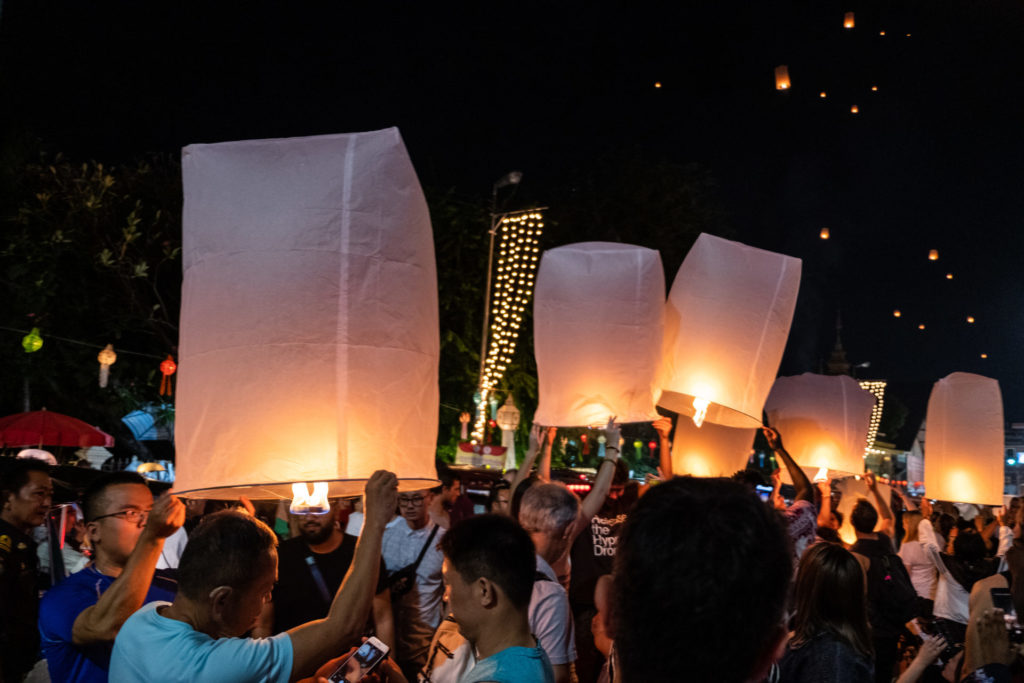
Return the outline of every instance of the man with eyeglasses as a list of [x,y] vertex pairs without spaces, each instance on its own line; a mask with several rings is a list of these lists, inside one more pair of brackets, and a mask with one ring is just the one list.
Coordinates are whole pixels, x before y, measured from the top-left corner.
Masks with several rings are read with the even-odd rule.
[[395,659],[410,680],[414,680],[416,671],[425,663],[432,637],[441,620],[444,589],[442,571],[443,555],[438,545],[445,531],[430,519],[429,508],[434,497],[430,490],[413,492],[403,492],[398,495],[399,512],[405,523],[399,522],[387,528],[382,540],[382,554],[387,569],[395,615],[396,648]]
[[48,592],[40,605],[39,625],[43,650],[52,680],[97,683],[107,681],[111,653],[115,637],[128,617],[146,603],[158,600],[173,600],[177,584],[171,577],[173,573],[155,570],[165,539],[182,526],[185,516],[185,506],[173,496],[165,494],[155,501],[143,477],[133,472],[115,472],[101,477],[86,490],[82,504],[88,535],[93,549],[93,561],[79,572],[71,575]]

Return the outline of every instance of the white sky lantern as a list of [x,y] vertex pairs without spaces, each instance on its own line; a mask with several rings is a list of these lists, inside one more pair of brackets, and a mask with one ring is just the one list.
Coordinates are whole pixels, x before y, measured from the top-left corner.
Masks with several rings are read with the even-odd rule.
[[812,479],[824,468],[830,478],[864,472],[864,453],[872,412],[876,404],[876,398],[872,393],[861,388],[858,382],[849,376],[830,376],[806,373],[798,376],[780,377],[775,382],[765,404],[765,410],[770,425],[779,431],[787,451]]
[[[303,499],[324,491],[314,483],[325,482],[330,496],[361,494],[365,480],[378,468],[396,472],[403,491],[435,486],[434,455],[437,430],[439,337],[436,271],[428,208],[397,128],[365,133],[192,145],[183,149],[183,284],[176,426],[177,490],[208,498],[293,498],[292,482]],[[296,503],[314,508],[323,505],[321,496]]]
[[974,374],[955,372],[935,383],[928,402],[924,450],[925,492],[929,498],[962,503],[1001,505],[1004,482],[1004,428],[1001,392],[997,380]]
[[666,304],[664,341],[659,378],[661,394],[657,404],[677,413],[724,426],[744,428],[760,427],[762,408],[776,375],[789,331],[799,287],[801,260],[706,234],[701,234],[679,269]]
[[658,417],[654,407],[656,369],[662,341],[665,291],[663,266],[658,251],[627,244],[592,242],[567,245],[546,251],[542,257],[534,297],[534,343],[538,372],[539,402],[534,418],[536,424],[564,427],[605,425],[612,415],[621,423],[651,421]]
[[677,423],[672,446],[672,466],[674,475],[688,475],[708,477],[715,476],[730,476],[736,472],[745,468],[750,457],[754,440],[757,430],[753,428],[738,428],[726,427],[707,422],[698,428],[690,419],[680,418]]

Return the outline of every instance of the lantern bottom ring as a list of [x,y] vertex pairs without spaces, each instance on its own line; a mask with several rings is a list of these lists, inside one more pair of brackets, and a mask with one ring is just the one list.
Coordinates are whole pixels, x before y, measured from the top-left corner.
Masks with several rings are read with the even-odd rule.
[[[241,484],[192,489],[174,492],[177,496],[188,499],[229,500],[238,500],[242,495],[253,501],[282,500],[293,500],[292,484],[304,482],[291,481],[287,482]],[[362,496],[368,478],[354,479],[340,479],[326,480],[313,477],[306,481],[325,481],[328,485],[328,498],[348,498]],[[428,478],[400,478],[398,480],[398,488],[400,492],[418,491],[441,486],[440,480]]]

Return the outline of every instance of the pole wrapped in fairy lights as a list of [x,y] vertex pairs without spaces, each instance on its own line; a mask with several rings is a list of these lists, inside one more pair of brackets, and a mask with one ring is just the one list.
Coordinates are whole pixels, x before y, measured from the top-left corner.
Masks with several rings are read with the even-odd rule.
[[514,354],[524,314],[533,292],[535,275],[539,260],[539,242],[544,228],[542,208],[495,215],[492,221],[491,233],[493,254],[493,238],[500,235],[496,265],[494,272],[492,298],[490,270],[488,276],[479,386],[479,404],[471,436],[474,443],[483,439],[487,417],[486,405],[507,368]]

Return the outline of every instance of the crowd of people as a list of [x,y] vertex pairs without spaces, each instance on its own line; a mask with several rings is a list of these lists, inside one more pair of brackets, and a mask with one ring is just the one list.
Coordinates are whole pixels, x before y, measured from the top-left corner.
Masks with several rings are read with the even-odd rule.
[[[610,420],[603,435],[601,462],[589,493],[582,499],[550,476],[555,429],[534,427],[523,465],[491,488],[486,514],[477,512],[464,494],[457,471],[441,467],[437,489],[405,491],[393,473],[378,471],[366,483],[360,510],[338,500],[328,513],[261,515],[249,504],[182,501],[167,492],[154,499],[144,478],[131,472],[104,473],[83,492],[74,540],[88,563],[40,594],[39,558],[33,534],[51,508],[53,490],[46,463],[12,458],[0,484],[0,683],[51,680],[55,682],[381,680],[397,683],[714,681],[719,682],[1009,682],[1024,673],[1015,606],[1024,607],[1024,545],[1019,498],[999,511],[918,500],[895,488],[889,497],[871,474],[864,475],[869,495],[856,501],[848,517],[857,538],[842,542],[836,489],[826,481],[815,486],[785,450],[780,434],[767,427],[764,434],[794,483],[789,501],[776,489],[766,502],[757,492],[758,476],[746,470],[730,478],[700,478],[672,472],[669,418],[654,424],[662,441],[661,478],[633,482],[619,457],[620,429]],[[370,637],[389,653],[366,678],[357,678],[370,665],[344,666],[344,659]]]

